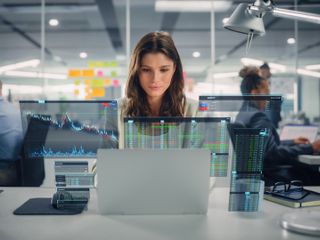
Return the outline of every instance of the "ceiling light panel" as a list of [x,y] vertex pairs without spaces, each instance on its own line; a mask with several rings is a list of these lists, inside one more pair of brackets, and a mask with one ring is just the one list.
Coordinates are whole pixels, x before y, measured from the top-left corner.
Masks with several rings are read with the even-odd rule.
[[158,12],[210,12],[212,9],[216,12],[224,12],[228,10],[232,6],[232,2],[230,1],[160,1],[160,0],[155,2],[155,11]]
[[7,71],[14,70],[27,67],[37,67],[39,65],[40,61],[39,59],[33,59],[31,60],[20,62],[13,64],[2,66],[0,68],[0,75],[3,72]]

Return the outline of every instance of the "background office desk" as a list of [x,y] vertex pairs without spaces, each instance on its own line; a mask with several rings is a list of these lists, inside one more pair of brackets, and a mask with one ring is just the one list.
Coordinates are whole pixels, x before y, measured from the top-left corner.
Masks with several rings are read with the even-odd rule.
[[[263,211],[256,213],[250,213],[228,212],[228,188],[215,188],[210,195],[210,201],[208,215],[187,215],[113,216],[107,215],[103,216],[98,214],[96,194],[92,191],[88,210],[79,215],[67,216],[16,216],[11,213],[28,199],[34,197],[49,197],[53,194],[53,189],[40,188],[1,188],[5,191],[0,194],[0,240],[7,240],[27,239],[38,240],[50,239],[59,240],[65,239],[88,240],[98,240],[102,239],[123,240],[128,239],[132,240],[139,239],[157,240],[158,239],[208,240],[219,239],[260,239],[314,239],[316,238],[303,235],[292,233],[282,229],[279,225],[279,218],[282,213],[290,211],[304,211],[309,209],[292,209],[270,202],[264,201]],[[320,211],[320,206],[312,209]]]
[[319,172],[320,172],[320,155],[299,155],[298,157],[298,161],[304,164],[308,165],[312,167]]

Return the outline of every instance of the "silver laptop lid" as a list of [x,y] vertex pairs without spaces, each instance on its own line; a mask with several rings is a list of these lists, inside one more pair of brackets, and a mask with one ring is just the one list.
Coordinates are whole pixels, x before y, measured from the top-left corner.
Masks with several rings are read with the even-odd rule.
[[205,149],[167,149],[163,150],[157,149],[124,149],[120,150],[108,149],[98,149],[97,172],[97,178],[98,184],[97,188],[99,209],[102,214],[202,214],[207,213],[209,188],[210,164],[210,151]]

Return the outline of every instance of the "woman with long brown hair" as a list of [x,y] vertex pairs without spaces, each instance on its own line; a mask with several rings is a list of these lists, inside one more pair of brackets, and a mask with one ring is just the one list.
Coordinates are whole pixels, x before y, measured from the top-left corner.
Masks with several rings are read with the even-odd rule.
[[118,121],[119,137],[119,148],[123,148],[124,140],[124,117],[191,117],[196,115],[198,107],[198,102],[194,100],[190,100],[185,97],[184,90],[184,82],[182,64],[179,54],[170,35],[165,32],[158,31],[149,33],[142,37],[136,46],[133,52],[129,69],[127,85],[124,98],[118,101],[120,112]]
[[171,37],[168,33],[159,31],[149,33],[142,37],[136,46],[133,53],[129,69],[128,80],[126,88],[126,96],[122,101],[120,105],[122,111],[122,115],[131,117],[142,116],[191,116],[195,115],[197,108],[197,103],[187,100],[184,93],[184,84],[182,64],[179,54]]

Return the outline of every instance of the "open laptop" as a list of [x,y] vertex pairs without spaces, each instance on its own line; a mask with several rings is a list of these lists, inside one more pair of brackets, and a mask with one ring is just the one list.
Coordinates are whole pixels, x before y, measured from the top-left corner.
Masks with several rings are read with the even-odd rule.
[[280,137],[281,140],[291,140],[295,139],[299,137],[303,137],[307,138],[310,142],[314,142],[316,139],[319,129],[319,127],[318,126],[308,125],[307,126],[303,125],[287,125],[285,126],[284,126],[281,132]]
[[209,190],[210,166],[210,150],[202,149],[126,149],[120,150],[110,149],[99,149],[97,161],[97,184],[98,204],[100,213],[105,214],[203,214],[207,213]]

